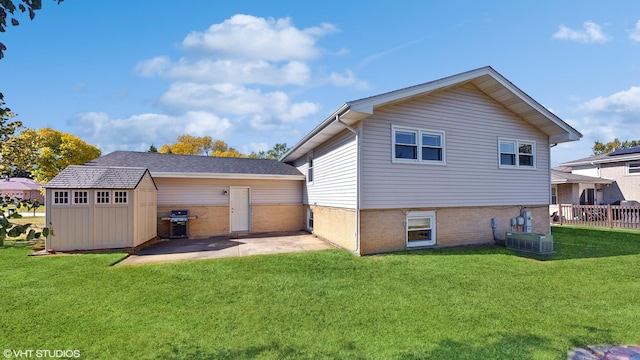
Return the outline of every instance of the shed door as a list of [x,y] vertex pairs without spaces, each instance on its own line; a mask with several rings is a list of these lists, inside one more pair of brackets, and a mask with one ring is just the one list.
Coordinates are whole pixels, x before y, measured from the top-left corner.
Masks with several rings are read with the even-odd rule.
[[230,210],[231,232],[246,232],[250,231],[250,187],[230,187]]

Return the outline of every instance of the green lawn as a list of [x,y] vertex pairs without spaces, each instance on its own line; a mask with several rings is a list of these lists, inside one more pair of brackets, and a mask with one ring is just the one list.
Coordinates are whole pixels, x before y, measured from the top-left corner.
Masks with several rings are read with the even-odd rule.
[[464,248],[357,257],[340,250],[124,267],[111,267],[125,255],[116,253],[30,257],[24,244],[8,243],[0,251],[0,349],[76,349],[87,359],[241,359],[248,358],[271,359],[565,359],[569,348],[590,344],[640,344],[640,233],[564,227],[554,229],[557,253],[547,259],[536,259],[496,247]]

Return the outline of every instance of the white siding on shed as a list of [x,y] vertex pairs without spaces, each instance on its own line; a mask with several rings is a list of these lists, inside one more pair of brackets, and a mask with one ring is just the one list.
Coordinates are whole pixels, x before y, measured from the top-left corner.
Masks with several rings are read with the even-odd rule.
[[[352,132],[345,130],[330,141],[315,149],[312,154],[313,158],[313,183],[305,182],[303,193],[303,200],[305,204],[334,207],[355,209],[357,200],[357,154],[356,137]],[[294,163],[300,172],[307,175],[308,157],[304,156]]]
[[[363,122],[361,166],[362,209],[391,208],[475,206],[533,204],[549,204],[549,148],[548,137],[512,113],[472,85],[466,85],[376,109],[373,115]],[[392,163],[392,126],[397,126],[444,131],[446,135],[446,165],[410,164]],[[501,169],[498,165],[498,138],[536,141],[535,169]]]
[[302,204],[302,180],[254,180],[232,179],[205,179],[163,178],[155,177],[155,182],[158,189],[158,206],[175,206],[179,205],[192,206],[224,206],[229,204],[229,195],[223,192],[229,190],[229,186],[247,186],[251,188],[251,204]]

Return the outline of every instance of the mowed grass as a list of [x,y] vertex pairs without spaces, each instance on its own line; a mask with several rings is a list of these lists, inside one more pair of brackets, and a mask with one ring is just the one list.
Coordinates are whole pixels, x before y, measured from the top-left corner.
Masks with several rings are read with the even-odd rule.
[[589,344],[640,344],[640,232],[631,232],[558,227],[554,229],[557,253],[547,258],[527,257],[499,247],[460,248],[357,257],[341,250],[134,266],[110,266],[124,257],[121,253],[32,257],[24,244],[10,243],[0,250],[0,349],[75,349],[86,359],[527,359],[566,359],[568,349]]

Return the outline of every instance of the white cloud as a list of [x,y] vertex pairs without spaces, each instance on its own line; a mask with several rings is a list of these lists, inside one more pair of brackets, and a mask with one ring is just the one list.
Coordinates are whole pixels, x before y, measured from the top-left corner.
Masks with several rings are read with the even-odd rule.
[[344,87],[353,87],[359,89],[366,89],[369,85],[365,82],[357,80],[355,76],[351,70],[345,70],[343,73],[333,72],[330,75],[329,79],[331,83],[335,86]]
[[307,116],[317,113],[320,109],[320,105],[305,101],[297,103],[293,102],[289,95],[282,91],[265,92],[256,88],[247,88],[237,84],[221,83],[204,84],[187,82],[177,82],[172,84],[168,91],[163,94],[159,101],[164,105],[173,108],[198,109],[214,112],[218,114],[226,114],[257,117],[262,120],[257,123],[263,123],[266,119],[284,122],[295,122],[301,120]]
[[630,39],[634,40],[635,41],[640,42],[640,20],[638,20],[634,29],[630,31],[630,36],[629,34]]
[[569,144],[561,144],[552,153],[554,165],[560,163],[590,156],[592,152],[592,148],[595,141],[609,142],[617,138],[621,140],[640,140],[640,124],[637,120],[640,116],[640,87],[631,87],[630,89],[605,96],[600,96],[580,104],[576,109],[576,113],[579,114],[579,118],[566,121],[572,126],[582,133],[583,137],[580,141]]
[[590,113],[613,114],[625,116],[625,115],[630,116],[629,121],[634,123],[640,115],[640,87],[632,86],[629,90],[623,91],[604,97],[601,96],[581,104],[577,110]]
[[565,40],[569,40],[586,43],[603,43],[612,39],[604,33],[599,25],[591,21],[584,22],[582,30],[575,30],[568,27],[563,24],[559,26],[559,30],[552,36],[555,38]]
[[309,67],[303,62],[297,61],[291,61],[281,65],[274,64],[264,60],[257,60],[245,61],[224,59],[220,60],[204,59],[193,61],[183,58],[173,64],[164,57],[157,57],[139,63],[134,70],[138,74],[148,77],[158,76],[171,79],[199,82],[217,82],[247,84],[282,85],[303,85],[309,81],[311,74]]
[[215,24],[203,32],[191,32],[183,41],[183,47],[194,52],[213,55],[218,57],[248,59],[259,59],[271,61],[308,60],[318,57],[321,52],[315,46],[317,39],[326,34],[337,31],[335,25],[327,24],[301,30],[292,25],[290,18],[272,19],[239,14],[219,24]]
[[173,116],[162,114],[142,114],[123,119],[110,119],[106,113],[100,112],[92,112],[79,114],[76,124],[81,137],[89,143],[98,145],[103,151],[108,152],[115,150],[129,150],[146,151],[152,143],[158,147],[163,144],[174,142],[177,136],[183,134],[188,134],[196,136],[211,136],[216,139],[225,139],[234,127],[229,119],[219,117],[211,113],[200,111],[190,111],[178,116]]

